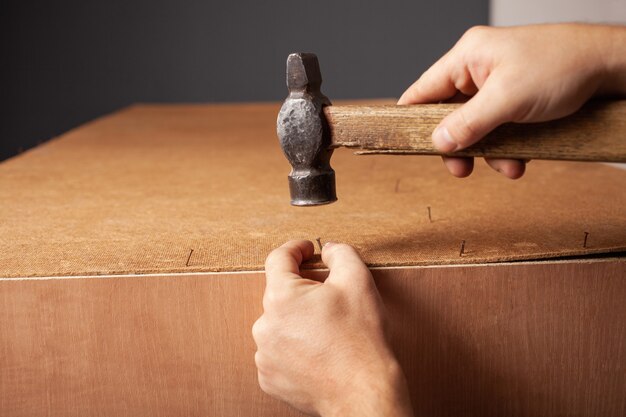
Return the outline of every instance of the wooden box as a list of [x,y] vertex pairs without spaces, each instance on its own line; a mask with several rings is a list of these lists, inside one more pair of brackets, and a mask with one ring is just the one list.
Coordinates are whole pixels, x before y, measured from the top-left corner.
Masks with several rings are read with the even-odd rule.
[[[437,157],[355,156],[346,150],[336,151],[331,162],[337,172],[338,203],[320,208],[290,207],[287,184],[288,165],[274,135],[278,104],[242,104],[238,105],[135,106],[87,124],[0,165],[0,416],[296,416],[296,411],[264,394],[257,386],[251,325],[262,312],[263,261],[270,250],[292,237],[347,242],[357,247],[372,270],[390,315],[394,348],[406,373],[417,416],[626,416],[626,171],[597,164],[532,161],[523,180],[509,181],[478,163],[474,176],[461,181],[447,174]],[[318,257],[305,266],[307,275],[324,275]]]

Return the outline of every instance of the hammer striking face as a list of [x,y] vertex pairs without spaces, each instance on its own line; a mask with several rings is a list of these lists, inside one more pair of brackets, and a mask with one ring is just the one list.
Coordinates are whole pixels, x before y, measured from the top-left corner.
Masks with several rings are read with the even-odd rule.
[[328,98],[321,93],[320,88],[322,81],[318,60],[314,54],[302,53],[294,53],[289,56],[287,62],[287,85],[289,93],[279,113],[277,123],[277,132],[283,152],[293,168],[289,176],[289,184],[292,206],[313,206],[331,203],[337,200],[335,188],[335,174],[330,165],[330,160],[333,150],[329,148],[331,143],[328,123],[323,113],[323,107],[331,104]]

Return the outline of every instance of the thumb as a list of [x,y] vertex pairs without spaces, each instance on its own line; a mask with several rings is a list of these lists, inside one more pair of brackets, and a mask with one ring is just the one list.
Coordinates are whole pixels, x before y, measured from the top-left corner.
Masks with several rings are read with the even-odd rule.
[[456,151],[467,147],[477,142],[501,124],[512,121],[512,115],[515,110],[512,97],[506,97],[504,92],[503,83],[494,80],[492,76],[477,93],[468,101],[443,119],[432,135],[433,144],[439,150],[446,153]]
[[373,284],[373,279],[369,270],[356,250],[351,245],[330,242],[323,246],[322,255],[322,261],[330,268],[330,273],[325,282],[347,287],[361,286]]

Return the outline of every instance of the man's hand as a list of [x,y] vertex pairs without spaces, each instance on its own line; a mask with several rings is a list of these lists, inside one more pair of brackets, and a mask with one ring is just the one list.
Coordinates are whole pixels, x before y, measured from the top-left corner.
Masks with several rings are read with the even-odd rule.
[[252,333],[258,347],[255,358],[260,386],[267,393],[288,403],[306,413],[324,416],[411,416],[412,412],[404,376],[387,341],[384,330],[385,313],[383,305],[370,272],[355,250],[348,245],[328,243],[323,248],[322,259],[331,271],[324,283],[302,278],[299,271],[300,263],[313,255],[314,249],[311,241],[290,241],[272,252],[266,260],[266,288],[263,300],[264,313],[253,326]]
[[[421,76],[401,97],[398,104],[429,103],[455,99],[462,95],[470,99],[457,110],[446,117],[433,132],[433,143],[442,152],[452,152],[474,144],[499,125],[508,122],[528,123],[552,120],[566,116],[576,111],[594,94],[626,94],[626,27],[572,24],[526,26],[509,28],[477,27],[468,30],[452,49]],[[516,179],[523,175],[526,162],[517,160],[487,159],[489,165],[509,178]],[[473,158],[442,158],[451,173],[459,178],[467,176],[472,172]]]

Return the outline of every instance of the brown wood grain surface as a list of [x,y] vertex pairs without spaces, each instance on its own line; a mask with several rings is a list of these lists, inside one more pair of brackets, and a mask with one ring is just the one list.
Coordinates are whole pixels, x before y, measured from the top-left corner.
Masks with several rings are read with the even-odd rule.
[[[498,128],[478,143],[454,154],[460,156],[492,157],[499,158],[626,162],[626,100],[590,102],[577,112],[566,118],[549,122],[525,124],[508,123]],[[324,108],[332,134],[332,144],[336,147],[342,146],[359,149],[361,154],[414,154],[437,155],[442,154],[432,146],[431,134],[443,118],[458,108],[461,104],[427,104],[410,106],[376,105],[330,106]]]
[[[295,416],[300,414],[263,393],[258,389],[253,358],[255,347],[249,329],[260,313],[264,281],[262,273],[239,273],[37,279],[0,279],[0,416]],[[391,331],[394,348],[406,373],[417,416],[585,416],[620,417],[626,415],[626,259],[547,262],[445,267],[386,268],[373,271],[391,318]],[[320,277],[321,272],[306,272]]]

